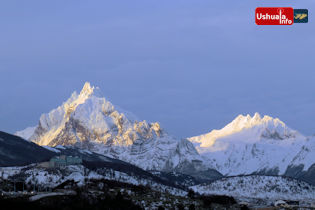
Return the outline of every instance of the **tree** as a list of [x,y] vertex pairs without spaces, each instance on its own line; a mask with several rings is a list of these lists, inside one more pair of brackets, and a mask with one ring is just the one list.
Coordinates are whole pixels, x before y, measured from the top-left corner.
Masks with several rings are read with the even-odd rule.
[[184,210],[185,208],[183,204],[181,203],[177,204],[177,206],[178,210]]
[[190,210],[195,210],[195,205],[194,204],[190,204],[189,209]]
[[188,192],[188,197],[192,199],[195,197],[195,193],[191,188]]

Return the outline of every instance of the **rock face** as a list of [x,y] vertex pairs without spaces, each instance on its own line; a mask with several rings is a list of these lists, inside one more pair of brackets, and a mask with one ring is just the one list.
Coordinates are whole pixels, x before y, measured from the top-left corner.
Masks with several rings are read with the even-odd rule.
[[311,177],[306,173],[301,173],[307,171],[315,161],[314,151],[315,139],[305,137],[298,132],[291,129],[278,119],[267,116],[262,117],[257,113],[253,116],[248,115],[246,116],[240,115],[225,127],[219,130],[214,130],[206,134],[189,138],[197,150],[204,158],[207,163],[224,175],[257,174],[280,175],[285,174],[293,174],[294,172],[300,176],[304,176]]
[[69,99],[60,106],[47,114],[43,114],[40,118],[39,123],[30,135],[30,128],[26,131],[21,131],[16,134],[22,135],[26,133],[29,140],[40,145],[54,146],[59,145],[73,145],[128,162],[136,165],[144,169],[153,170],[180,170],[189,164],[190,170],[199,170],[202,160],[198,153],[191,143],[185,139],[179,140],[170,136],[160,127],[159,123],[149,123],[145,121],[140,121],[133,115],[114,106],[101,95],[99,88],[92,87],[89,83],[85,83],[84,87],[78,95],[75,91]]

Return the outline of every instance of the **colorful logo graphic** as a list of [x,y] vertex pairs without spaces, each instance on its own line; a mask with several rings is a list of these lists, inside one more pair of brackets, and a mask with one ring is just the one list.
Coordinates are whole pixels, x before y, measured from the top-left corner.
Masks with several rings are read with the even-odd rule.
[[308,23],[308,10],[306,9],[294,9],[290,7],[257,7],[255,11],[255,21],[257,25],[291,25],[294,23]]
[[255,11],[255,21],[257,25],[292,25],[294,22],[294,15],[293,17],[294,12],[293,8],[289,7],[257,7]]
[[294,23],[308,23],[308,10],[306,9],[294,9]]

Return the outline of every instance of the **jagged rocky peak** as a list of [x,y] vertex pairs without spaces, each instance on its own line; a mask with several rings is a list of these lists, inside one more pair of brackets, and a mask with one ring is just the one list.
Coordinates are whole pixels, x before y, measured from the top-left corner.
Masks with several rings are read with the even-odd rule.
[[240,115],[234,119],[231,123],[226,126],[225,128],[229,128],[234,131],[239,131],[243,129],[250,128],[259,125],[272,125],[276,127],[278,126],[285,127],[286,127],[285,123],[284,123],[277,118],[273,118],[267,115],[266,114],[263,118],[259,113],[256,112],[253,116],[250,116],[248,113],[246,116],[242,115]]
[[[126,114],[118,108],[113,105],[102,96],[98,87],[91,86],[90,82],[86,82],[78,95],[75,91],[69,99],[60,106],[46,114],[42,114],[40,118],[39,123],[32,135],[28,134],[29,139],[41,145],[55,146],[59,144],[64,145],[72,145],[78,143],[96,142],[100,143],[118,145],[131,145],[136,139],[149,139],[154,137],[163,135],[163,131],[158,123],[148,123],[145,121],[137,121],[136,118],[127,113]],[[20,132],[16,134],[24,134]]]
[[279,139],[284,139],[294,137],[298,134],[297,132],[291,129],[283,122],[280,119],[271,117],[267,115],[266,114],[263,118],[259,113],[256,112],[252,117],[249,115],[245,115],[247,116],[240,115],[228,125],[227,125],[225,130],[229,130],[232,132],[231,133],[253,128],[258,130],[258,132],[262,138]]
[[192,143],[185,139],[181,140],[174,138],[166,133],[157,122],[150,123],[145,120],[141,121],[131,114],[115,106],[110,102],[104,98],[100,92],[99,88],[91,86],[90,83],[85,83],[84,87],[78,95],[75,91],[69,99],[60,106],[53,110],[41,116],[39,123],[36,127],[34,133],[31,128],[26,131],[18,132],[19,135],[28,134],[29,140],[41,145],[55,146],[58,145],[72,145],[126,161],[147,170],[171,170],[175,168],[190,168],[195,161],[203,162]]
[[80,95],[91,95],[93,92],[95,88],[94,86],[90,86],[92,85],[88,82],[86,82],[83,87],[80,93]]

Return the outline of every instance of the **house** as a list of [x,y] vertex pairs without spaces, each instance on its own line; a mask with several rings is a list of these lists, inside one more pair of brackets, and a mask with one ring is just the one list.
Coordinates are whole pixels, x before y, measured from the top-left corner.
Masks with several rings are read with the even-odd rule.
[[287,207],[288,205],[285,201],[281,200],[277,200],[274,204],[275,207]]
[[61,155],[60,156],[56,156],[52,158],[51,158],[49,162],[43,162],[38,164],[39,167],[50,168],[57,168],[64,167],[70,165],[75,165],[82,164],[82,159],[76,156],[75,157],[71,156]]
[[196,169],[200,169],[202,167],[202,163],[204,163],[200,160],[192,160],[193,167]]

